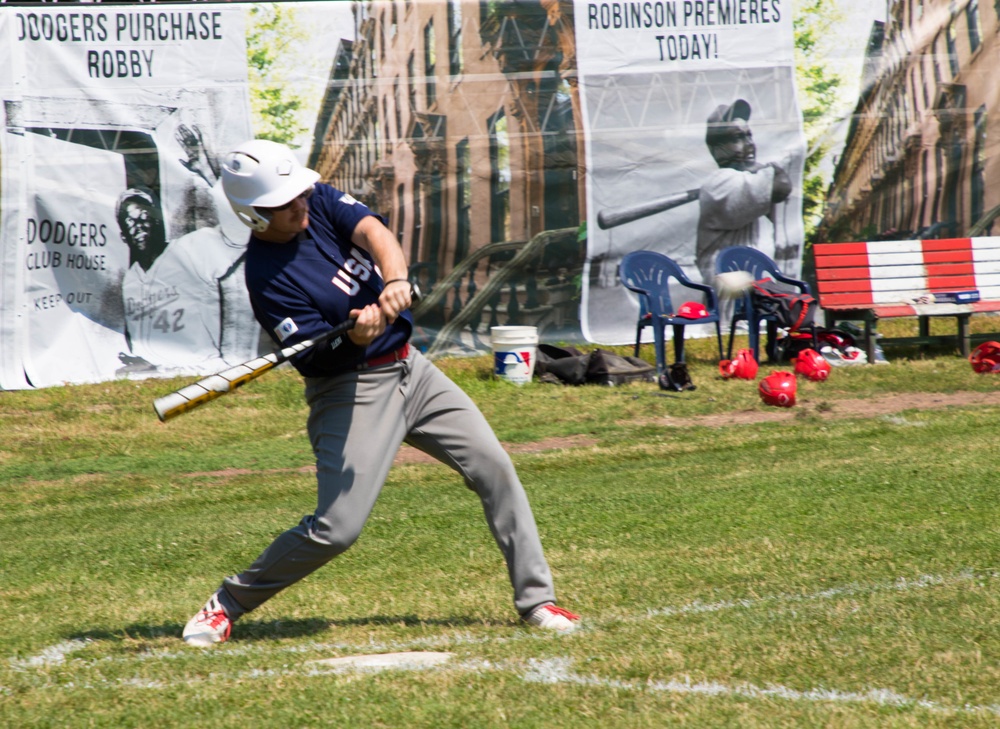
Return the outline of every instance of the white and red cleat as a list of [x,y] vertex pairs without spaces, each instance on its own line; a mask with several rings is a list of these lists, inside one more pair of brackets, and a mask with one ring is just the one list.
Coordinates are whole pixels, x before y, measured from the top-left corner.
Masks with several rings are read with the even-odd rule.
[[189,645],[201,647],[209,647],[217,643],[225,642],[230,637],[232,623],[224,609],[217,599],[217,595],[213,595],[204,606],[202,610],[189,620],[183,631],[183,638]]
[[568,633],[576,630],[576,621],[580,621],[580,616],[553,604],[549,603],[535,608],[532,612],[523,618],[527,624],[548,630],[552,630],[561,633]]

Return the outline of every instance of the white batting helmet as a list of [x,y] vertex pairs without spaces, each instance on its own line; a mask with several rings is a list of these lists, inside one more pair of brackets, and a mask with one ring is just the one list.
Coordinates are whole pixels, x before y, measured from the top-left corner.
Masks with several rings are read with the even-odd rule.
[[313,185],[321,177],[318,173],[301,165],[289,147],[272,141],[260,139],[244,142],[226,156],[222,166],[222,181],[224,192],[235,213],[245,225],[258,232],[264,231],[270,223],[270,217],[256,208],[271,208],[285,205]]

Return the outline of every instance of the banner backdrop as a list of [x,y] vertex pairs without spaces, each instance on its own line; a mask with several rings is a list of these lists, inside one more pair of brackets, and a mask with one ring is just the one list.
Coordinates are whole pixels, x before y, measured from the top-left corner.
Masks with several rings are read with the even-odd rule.
[[[675,259],[692,281],[712,284],[714,254],[727,245],[748,245],[766,252],[790,275],[799,276],[803,235],[801,215],[802,166],[806,150],[795,88],[791,7],[781,0],[756,3],[726,2],[577,3],[575,17],[580,90],[589,177],[587,257],[583,283],[582,329],[589,340],[624,343],[621,318],[636,321],[639,303],[617,280],[617,267],[625,253],[637,250],[655,250]],[[788,175],[792,193],[772,195],[778,170]],[[745,136],[733,143],[724,137],[736,134]]]
[[[869,4],[848,0],[802,0],[793,11],[790,0],[643,0],[639,2],[425,0],[357,2],[0,4],[0,389],[156,376],[209,374],[273,348],[253,320],[241,268],[249,231],[234,217],[219,186],[220,155],[250,136],[286,142],[328,183],[364,202],[387,221],[423,290],[413,342],[431,356],[488,352],[493,325],[535,325],[542,340],[620,344],[633,342],[638,302],[618,282],[617,267],[626,252],[650,249],[674,258],[694,281],[711,281],[716,251],[728,245],[754,246],[769,254],[792,276],[801,275],[805,235],[854,236],[862,224],[867,237],[920,228],[925,239],[1000,217],[994,168],[989,61],[999,25],[996,8],[970,4],[961,15],[905,12],[892,35]],[[931,38],[950,22],[957,30],[946,54],[935,43],[904,54],[906,37]],[[905,64],[917,84],[902,83],[897,64]]]
[[0,88],[5,123],[0,139],[2,159],[3,305],[0,326],[0,386],[5,389],[102,380],[131,373],[166,374],[201,372],[245,360],[257,351],[258,337],[239,269],[248,235],[220,194],[215,153],[250,136],[244,11],[237,7],[193,7],[164,11],[143,8],[0,12],[0,35],[6,56]]

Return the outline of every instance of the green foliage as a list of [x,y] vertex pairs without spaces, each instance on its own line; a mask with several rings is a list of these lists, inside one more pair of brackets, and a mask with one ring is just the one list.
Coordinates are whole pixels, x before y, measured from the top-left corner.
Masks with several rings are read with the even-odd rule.
[[807,244],[811,242],[816,229],[822,217],[829,180],[819,166],[830,152],[829,134],[842,112],[842,102],[838,96],[843,80],[827,66],[826,59],[829,41],[834,25],[843,18],[832,0],[800,0],[797,4],[793,21],[796,58],[796,79],[802,111],[804,129],[808,151],[804,169],[803,213]]
[[[564,606],[584,614],[583,628],[572,636],[541,635],[517,624],[501,557],[483,522],[480,504],[459,476],[441,464],[403,463],[394,468],[361,538],[350,551],[236,623],[232,642],[210,650],[189,649],[178,639],[182,627],[224,576],[244,568],[274,536],[313,509],[314,477],[299,376],[286,367],[168,424],[157,422],[149,403],[185,381],[149,380],[0,393],[0,534],[2,538],[0,709],[4,726],[505,727],[820,726],[943,727],[996,725],[1000,576],[995,565],[1000,507],[991,478],[995,460],[996,377],[976,375],[955,355],[906,359],[893,354],[888,366],[837,368],[826,383],[801,382],[794,412],[763,407],[753,382],[720,380],[708,340],[688,343],[695,392],[661,394],[653,384],[570,388],[532,383],[520,388],[490,378],[490,357],[442,360],[439,365],[475,399],[510,450],[528,492]],[[436,669],[354,672],[314,663],[335,657],[407,651],[448,651],[452,660]],[[895,393],[914,401],[963,391],[978,393],[971,406],[858,414],[849,407]]]
[[295,10],[276,3],[253,3],[249,10],[250,27],[247,32],[247,49],[252,112],[256,137],[288,144],[306,129],[298,115],[303,105],[302,97],[290,90],[282,64],[283,57],[293,51],[306,37],[303,31],[296,23]]

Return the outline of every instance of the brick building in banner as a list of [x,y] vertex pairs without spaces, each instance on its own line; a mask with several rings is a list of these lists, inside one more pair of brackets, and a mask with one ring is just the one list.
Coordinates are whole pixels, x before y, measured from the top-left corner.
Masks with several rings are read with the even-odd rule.
[[828,196],[819,240],[927,239],[990,234],[993,219],[1000,211],[1000,84],[996,84],[995,71],[1000,64],[1000,0],[889,0],[885,24],[875,23],[869,43],[861,94]]
[[354,3],[355,39],[339,49],[317,125],[309,162],[327,181],[359,198],[388,219],[412,266],[433,285],[477,249],[499,241],[526,241],[542,231],[579,226],[583,218],[583,134],[577,134],[579,106],[575,84],[572,3],[558,0],[509,0],[505,2],[462,2],[458,0],[371,0]]

